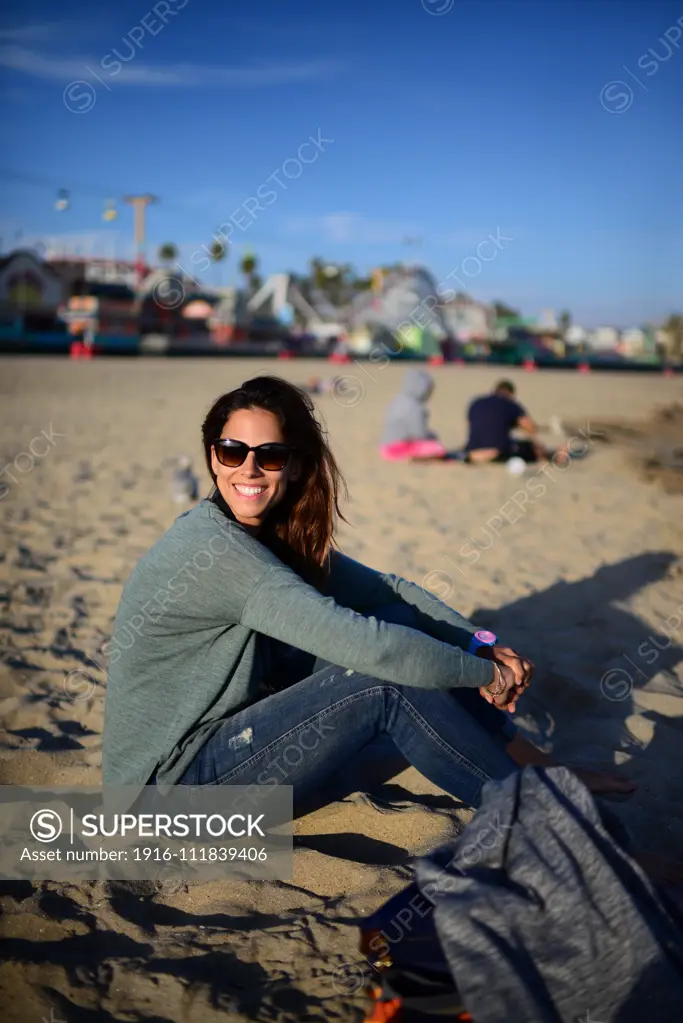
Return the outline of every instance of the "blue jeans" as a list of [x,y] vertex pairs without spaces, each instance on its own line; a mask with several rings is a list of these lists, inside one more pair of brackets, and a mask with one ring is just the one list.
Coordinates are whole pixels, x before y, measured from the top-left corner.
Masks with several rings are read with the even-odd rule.
[[[234,785],[279,784],[293,785],[297,804],[354,761],[365,747],[382,735],[388,735],[402,755],[428,779],[469,806],[479,806],[482,785],[491,778],[503,778],[517,768],[504,749],[514,733],[509,717],[486,702],[476,689],[431,690],[395,684],[319,661],[313,674],[227,718],[197,754],[179,783],[189,785]],[[397,624],[417,627],[412,609],[405,605],[392,605],[373,612],[374,617]]]

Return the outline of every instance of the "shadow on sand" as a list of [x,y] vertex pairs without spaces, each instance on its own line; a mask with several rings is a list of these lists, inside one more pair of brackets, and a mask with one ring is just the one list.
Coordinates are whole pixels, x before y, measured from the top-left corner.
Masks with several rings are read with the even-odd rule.
[[[641,589],[677,571],[673,553],[647,553],[598,570],[591,578],[572,583],[559,582],[548,589],[497,609],[478,609],[472,617],[479,624],[493,629],[511,645],[525,651],[537,663],[537,680],[520,715],[535,738],[556,754],[573,754],[611,761],[616,749],[637,753],[639,745],[625,725],[634,708],[633,694],[643,687],[680,694],[680,685],[669,674],[683,658],[683,648],[662,632],[655,634],[621,605]],[[88,983],[106,992],[114,962],[137,975],[171,975],[182,980],[187,989],[203,988],[213,1009],[231,1010],[252,1020],[274,1019],[273,1011],[291,1019],[324,1018],[330,1002],[295,988],[285,976],[280,984],[261,965],[240,959],[228,945],[211,942],[210,934],[261,931],[292,925],[297,913],[192,914],[156,901],[153,894],[141,894],[129,883],[109,883],[107,893],[110,914],[134,927],[137,938],[106,928],[72,896],[38,889],[25,882],[12,882],[0,890],[19,903],[32,902],[37,910],[53,920],[78,920],[89,932],[44,942],[15,937],[4,941],[5,959],[26,964],[59,964],[77,989]],[[449,813],[460,805],[447,795],[415,795],[391,780],[406,764],[391,743],[382,742],[370,747],[332,792],[329,787],[305,808],[307,812],[334,799],[353,797],[358,792],[382,812],[408,812],[416,804],[433,813]],[[405,864],[407,850],[357,834],[302,835],[296,844],[361,863]],[[109,1023],[113,1018],[106,1009],[85,1009],[47,986],[44,993],[70,1023]],[[666,742],[659,751],[660,731],[681,736],[683,720],[648,712],[643,717],[655,730],[646,745],[649,758],[666,755]],[[168,1023],[165,1017],[144,1016],[146,1023]],[[582,749],[571,750],[578,730]],[[324,906],[312,914],[322,919],[329,907]],[[178,945],[187,945],[187,955],[178,955]],[[136,1022],[144,1017],[132,1012],[126,1017]],[[171,935],[175,940],[172,952],[165,945]]]
[[[650,710],[641,716],[655,727],[646,744],[634,737],[625,724],[634,711],[633,693],[647,685],[649,691],[682,695],[680,683],[670,674],[683,658],[683,648],[676,641],[676,632],[683,637],[683,609],[678,627],[654,631],[621,605],[642,589],[679,570],[675,554],[655,551],[600,568],[592,577],[571,583],[561,581],[543,591],[525,597],[497,609],[476,609],[471,620],[496,632],[508,644],[531,658],[536,666],[534,684],[518,707],[518,724],[534,743],[555,757],[575,764],[612,765],[616,750],[637,757],[646,750],[650,761],[670,752],[671,730],[683,731],[683,718],[664,717]],[[330,799],[348,798],[359,789],[378,810],[398,813],[418,804],[433,812],[454,810],[461,805],[449,796],[417,796],[390,780],[408,765],[389,738],[381,737],[333,785],[307,801],[300,811],[307,813],[324,805]],[[396,848],[397,863],[401,852]]]

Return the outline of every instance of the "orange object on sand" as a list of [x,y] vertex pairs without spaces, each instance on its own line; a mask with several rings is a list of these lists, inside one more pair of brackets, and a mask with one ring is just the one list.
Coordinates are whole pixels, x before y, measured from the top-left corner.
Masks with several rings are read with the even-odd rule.
[[381,994],[381,988],[374,988],[372,994],[375,999],[374,1010],[372,1015],[366,1017],[365,1023],[401,1023],[403,1015],[402,1010],[402,1000],[399,998],[388,1001],[378,1001]]
[[[367,1015],[363,1023],[404,1023],[403,1002],[401,998],[397,998],[386,1001],[380,1001],[382,988],[374,987],[371,993],[375,1000],[372,1015]],[[452,1018],[455,1023],[473,1023],[472,1016],[467,1012],[463,1012]]]

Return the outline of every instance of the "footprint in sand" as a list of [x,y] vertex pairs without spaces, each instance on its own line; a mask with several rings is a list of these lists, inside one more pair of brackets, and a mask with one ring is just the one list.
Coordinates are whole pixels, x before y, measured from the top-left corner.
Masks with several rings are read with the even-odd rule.
[[80,483],[89,482],[93,481],[94,477],[90,463],[87,461],[81,461],[76,472],[73,477],[73,483]]
[[33,606],[45,607],[49,606],[53,597],[53,593],[49,588],[40,586],[32,586],[27,584],[25,588],[25,594],[24,598],[27,603]]
[[47,566],[52,562],[56,560],[56,556],[39,554],[31,550],[28,546],[22,545],[18,545],[18,558],[14,561],[15,567],[19,568],[43,572],[47,571]]

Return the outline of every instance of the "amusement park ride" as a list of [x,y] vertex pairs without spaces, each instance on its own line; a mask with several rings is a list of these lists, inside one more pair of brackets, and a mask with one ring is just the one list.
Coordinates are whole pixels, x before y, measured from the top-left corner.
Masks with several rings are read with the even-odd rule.
[[[127,195],[123,197],[123,202],[132,206],[134,215],[134,241],[139,284],[145,268],[146,212],[148,206],[160,200],[155,196],[147,193],[136,195]],[[102,220],[109,224],[118,218],[117,200],[113,198],[104,199],[104,207],[102,213]],[[61,187],[58,191],[54,206],[55,210],[59,212],[67,212],[71,206],[71,192]]]
[[[135,292],[149,271],[145,258],[146,230],[146,212],[148,206],[159,201],[157,197],[147,193],[132,195],[124,195],[123,202],[133,207],[135,258],[133,280],[125,273],[126,280],[108,284],[106,280],[93,279],[93,260],[89,267],[84,268],[84,279],[91,278],[91,283],[81,290],[87,293],[71,295],[59,312],[59,317],[67,326],[67,331],[74,340],[71,347],[72,355],[88,358],[92,353],[96,336],[105,333],[117,337],[123,345],[129,345],[138,333],[136,322],[139,314],[139,304]],[[117,199],[109,198],[104,200],[102,219],[109,224],[118,218]],[[63,188],[58,190],[54,209],[62,214],[71,208],[71,192]]]

